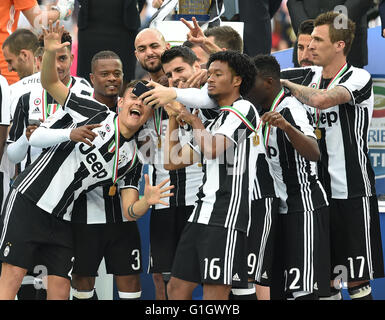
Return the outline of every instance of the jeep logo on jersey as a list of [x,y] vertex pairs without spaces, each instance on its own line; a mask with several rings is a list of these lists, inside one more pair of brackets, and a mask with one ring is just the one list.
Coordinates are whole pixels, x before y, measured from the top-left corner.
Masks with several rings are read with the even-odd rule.
[[95,173],[91,176],[94,178],[101,179],[106,177],[108,172],[104,169],[107,168],[107,164],[104,159],[94,145],[91,148],[87,145],[82,143],[79,147],[79,151],[84,155],[86,155],[85,160],[83,162],[90,173]]
[[327,126],[331,127],[333,123],[336,123],[338,119],[338,115],[337,112],[333,111],[331,112],[321,112],[320,123],[325,124],[327,124]]
[[278,152],[277,151],[274,147],[270,146],[268,146],[267,154],[269,158],[277,156]]

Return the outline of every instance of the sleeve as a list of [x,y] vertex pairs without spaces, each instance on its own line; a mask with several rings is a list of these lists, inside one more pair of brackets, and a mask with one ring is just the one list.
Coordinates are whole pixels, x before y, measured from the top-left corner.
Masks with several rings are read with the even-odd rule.
[[36,0],[14,0],[14,6],[16,10],[20,10],[21,11],[30,9],[39,4],[37,2]]
[[223,116],[223,120],[221,124],[218,128],[213,130],[213,135],[221,134],[232,140],[236,144],[241,142],[249,136],[256,130],[257,124],[259,120],[259,116],[254,106],[249,102],[245,100],[242,100],[234,103],[232,107],[226,107],[222,108]]
[[22,135],[17,141],[12,143],[8,145],[7,149],[8,159],[12,162],[16,164],[22,161],[26,156],[28,151],[29,143],[29,142],[26,136]]
[[179,89],[181,88],[174,88],[177,96],[176,100],[187,107],[191,108],[210,109],[215,108],[217,105],[215,101],[208,96],[207,85],[206,83],[201,89],[193,88]]
[[0,125],[9,125],[10,123],[10,102],[11,104],[10,97],[10,89],[8,84],[5,78],[1,76],[0,77],[0,104],[1,108],[0,115]]
[[119,187],[120,189],[133,188],[138,190],[139,191],[142,175],[143,165],[140,161],[137,161],[135,168],[128,172],[119,182]]
[[26,94],[20,97],[17,102],[13,118],[13,121],[10,129],[9,136],[9,140],[10,142],[14,142],[18,140],[21,136],[25,134],[25,126],[26,122],[28,119],[28,107],[27,109],[29,102],[29,96],[30,95]]
[[306,67],[302,68],[288,68],[281,70],[281,71],[280,75],[281,79],[286,79],[294,83],[306,86],[309,86],[312,80],[315,73],[315,71],[314,67]]
[[305,108],[302,104],[292,99],[289,103],[286,108],[284,108],[282,112],[282,116],[294,127],[303,133],[304,135],[316,138],[314,131],[312,118],[309,112]]
[[30,145],[36,147],[42,148],[46,148],[65,142],[70,141],[70,134],[73,128],[59,129],[51,129],[42,127],[38,127],[31,135],[29,141]]
[[309,19],[309,17],[304,8],[303,1],[301,0],[288,0],[287,2],[287,6],[289,13],[293,29],[296,35],[297,35],[299,26],[301,22],[307,19]]
[[81,122],[85,121],[90,118],[91,118],[101,112],[110,112],[107,106],[98,102],[90,97],[82,96],[76,94],[70,91],[66,100],[64,104],[63,109],[67,111],[71,115],[75,122]]
[[345,87],[349,92],[352,98],[349,104],[354,105],[359,104],[366,100],[371,96],[373,84],[371,75],[366,70],[357,68],[349,72],[343,76],[337,85]]

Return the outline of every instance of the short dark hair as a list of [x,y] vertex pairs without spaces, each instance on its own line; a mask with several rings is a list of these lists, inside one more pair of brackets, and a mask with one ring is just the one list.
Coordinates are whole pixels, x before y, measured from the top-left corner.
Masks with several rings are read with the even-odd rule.
[[119,55],[112,51],[108,50],[103,50],[105,51],[100,51],[94,55],[91,61],[91,72],[95,71],[94,70],[95,65],[98,60],[109,59],[114,59],[118,60],[122,63],[121,59],[120,59]]
[[191,42],[187,40],[184,42],[183,42],[182,46],[185,46],[192,49],[193,48],[197,47],[198,45]]
[[209,28],[204,31],[204,34],[206,37],[213,36],[215,40],[214,39],[215,44],[221,48],[225,48],[229,50],[237,51],[243,53],[243,41],[240,35],[236,30],[229,26],[214,26],[216,27]]
[[185,63],[186,61],[191,67],[197,59],[197,58],[196,54],[192,51],[192,49],[186,46],[175,46],[167,50],[165,50],[161,56],[161,63],[163,64],[168,63],[174,59],[178,57],[181,57]]
[[29,29],[20,28],[15,30],[12,34],[7,37],[3,43],[2,48],[7,47],[9,48],[10,52],[16,55],[20,55],[19,54],[22,49],[31,51],[34,54],[39,47],[39,43],[37,35]]
[[276,80],[280,80],[280,69],[281,69],[279,64],[275,57],[270,55],[264,54],[259,54],[252,58],[253,63],[256,69],[257,75],[263,77],[271,77]]
[[[68,42],[71,44],[68,47],[71,52],[72,48],[72,38],[70,34],[67,30],[64,30],[61,39],[61,43]],[[44,48],[44,34],[41,34],[39,37],[39,45]]]
[[[350,51],[355,35],[355,31],[356,27],[354,22],[345,15],[336,12],[331,11],[320,14],[315,20],[314,25],[315,27],[323,25],[329,25],[329,36],[332,43],[339,41],[345,41],[344,54],[346,57]],[[341,18],[346,20],[347,24],[347,28],[335,28],[334,23],[337,18]]]
[[308,20],[304,20],[300,25],[298,29],[298,33],[297,36],[304,34],[311,35],[312,31],[313,33],[314,25],[314,19],[306,19]]
[[207,63],[207,68],[209,68],[212,62],[220,60],[218,61],[226,62],[234,73],[242,78],[242,82],[240,88],[240,93],[242,96],[247,94],[253,86],[255,80],[256,72],[255,66],[252,62],[250,57],[237,51],[228,50],[224,51],[217,52],[211,55]]

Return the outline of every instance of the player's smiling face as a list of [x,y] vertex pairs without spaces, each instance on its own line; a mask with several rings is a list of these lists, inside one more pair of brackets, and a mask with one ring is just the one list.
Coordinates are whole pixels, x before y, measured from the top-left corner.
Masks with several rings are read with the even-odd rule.
[[90,79],[94,87],[95,91],[104,96],[117,96],[122,88],[123,81],[123,77],[122,64],[120,60],[116,59],[100,59],[95,62],[93,68],[93,72],[90,76]]
[[119,111],[119,116],[121,120],[123,125],[128,129],[139,129],[148,119],[152,114],[152,109],[149,107],[144,105],[142,101],[137,96],[132,93],[132,88],[128,88],[125,93],[123,98],[120,99],[118,103]]

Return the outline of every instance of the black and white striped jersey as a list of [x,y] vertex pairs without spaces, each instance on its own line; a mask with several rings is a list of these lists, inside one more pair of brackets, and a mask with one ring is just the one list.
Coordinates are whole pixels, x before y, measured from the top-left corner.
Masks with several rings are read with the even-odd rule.
[[[81,195],[103,185],[111,185],[115,160],[118,160],[117,173],[120,178],[133,172],[139,163],[136,136],[128,140],[119,134],[115,137],[117,114],[109,110],[108,107],[86,96],[78,96],[70,91],[64,106],[47,119],[41,126],[53,128],[61,128],[75,125],[71,122],[72,118],[77,126],[88,124],[101,124],[102,126],[94,129],[97,134],[92,147],[82,143],[76,143],[72,141],[65,142],[43,150],[40,156],[17,177],[13,185],[18,191],[26,196],[43,210],[65,220],[69,220],[75,200]],[[114,154],[119,155],[116,159]]]
[[[265,152],[260,133],[258,133],[258,138],[254,138],[253,135],[249,140],[250,148],[255,148],[257,152],[252,152],[250,155],[250,161],[249,163],[250,167],[249,171],[250,175],[250,183],[249,190],[251,193],[251,201],[256,200],[262,199],[268,197],[277,197],[275,190],[273,177],[270,171],[271,170],[266,160]],[[258,139],[258,144],[255,139]]]
[[[105,186],[100,186],[93,189],[93,190],[82,195],[75,201],[71,217],[71,222],[77,223],[94,224],[119,223],[126,222],[128,221],[124,215],[122,209],[120,192],[116,192],[114,196],[109,195],[110,184]],[[130,173],[126,175],[122,178],[122,182],[119,186],[119,190],[130,188],[136,189],[139,193],[140,180],[142,176],[142,163],[139,162]]]
[[[8,143],[13,143],[26,134],[25,133],[29,119],[37,120],[42,119],[44,120],[61,107],[42,87],[40,83],[40,73],[39,73],[17,82],[25,81],[24,85],[18,87],[20,91],[14,93],[15,95],[24,92],[19,97],[16,104],[13,116],[12,126],[9,135]],[[92,96],[93,90],[85,79],[75,77],[71,77],[70,90],[77,94]],[[37,147],[29,146],[23,161],[20,163],[19,172],[23,170],[39,156],[43,149]]]
[[11,104],[10,109],[11,115],[11,119],[12,121],[13,117],[19,99],[22,95],[31,91],[35,88],[41,88],[40,76],[40,72],[37,72],[16,82],[11,85],[10,84],[11,96]]
[[[296,151],[290,142],[284,131],[276,127],[270,126],[270,134],[265,131],[266,125],[262,128],[263,135],[262,137],[266,152],[266,159],[271,169],[274,180],[275,189],[277,194],[280,199],[279,211],[280,213],[313,211],[328,204],[325,190],[317,177],[317,163],[312,161],[307,160]],[[280,113],[291,125],[306,135],[315,138],[311,117],[304,107],[298,100],[291,96],[290,91],[285,91],[283,98],[277,106],[276,111]]]
[[[374,100],[371,75],[366,70],[354,67],[348,64],[346,69],[338,79],[329,86],[331,79],[322,79],[322,67],[311,67],[302,69],[303,80],[299,79],[301,75],[297,70],[297,81],[306,85],[316,87],[319,82],[319,89],[333,88],[337,86],[344,86],[350,93],[352,98],[349,103],[339,105],[317,112],[315,108],[309,107],[310,112],[315,120],[319,119],[318,126],[321,131],[321,137],[319,144],[321,155],[321,159],[318,167],[319,177],[323,184],[327,193],[331,198],[346,199],[361,196],[370,196],[376,193],[375,186],[374,173],[368,153],[368,135],[370,122],[372,117]],[[293,71],[287,70],[286,75],[293,75]]]
[[[226,149],[223,154],[215,159],[205,159],[202,153],[203,172],[204,174],[202,184],[199,189],[198,196],[194,210],[188,221],[192,222],[220,226],[225,228],[234,229],[244,232],[248,231],[250,220],[250,211],[249,206],[250,200],[249,185],[250,181],[249,162],[251,158],[250,154],[257,151],[251,145],[249,139],[254,133],[253,129],[255,129],[259,120],[259,116],[254,106],[247,100],[239,99],[230,106],[221,108],[219,115],[214,119],[205,123],[206,129],[213,135],[224,135],[235,143]],[[191,146],[199,152],[199,148],[192,143]]]
[[[146,137],[150,137],[149,149],[151,149],[149,172],[152,184],[156,185],[169,178],[170,182],[165,186],[174,185],[173,192],[174,196],[162,200],[170,205],[170,207],[191,206],[195,204],[198,189],[201,184],[203,175],[201,163],[197,163],[182,169],[167,171],[164,167],[164,155],[165,135],[168,124],[168,113],[162,108],[154,109],[154,115],[149,119],[145,125],[145,129],[143,132],[143,136],[140,140]],[[179,138],[182,146],[191,140],[191,133],[187,130],[179,128]],[[154,209],[162,209],[167,207],[161,204],[156,204]],[[159,138],[161,139],[159,144]]]
[[[92,224],[120,223],[128,221],[126,217],[124,216],[121,205],[121,199],[120,192],[116,192],[113,196],[109,196],[109,190],[111,185],[97,187],[91,191],[82,195],[75,201],[71,217],[71,222],[77,223]],[[119,186],[119,190],[130,188],[136,189],[139,193],[140,180],[142,175],[143,164],[139,162],[129,175],[125,175],[122,179],[122,182]],[[116,112],[117,106],[114,108],[109,109]]]

